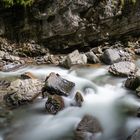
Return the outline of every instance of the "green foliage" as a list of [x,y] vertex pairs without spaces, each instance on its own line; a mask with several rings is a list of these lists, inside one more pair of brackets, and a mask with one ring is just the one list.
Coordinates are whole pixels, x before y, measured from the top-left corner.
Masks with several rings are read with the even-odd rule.
[[[124,5],[125,4],[125,0],[121,0],[121,5]],[[136,0],[128,0],[134,4],[136,3]]]
[[33,4],[34,0],[2,0],[4,4],[6,7],[10,7],[14,5],[20,5],[25,6],[29,6]]

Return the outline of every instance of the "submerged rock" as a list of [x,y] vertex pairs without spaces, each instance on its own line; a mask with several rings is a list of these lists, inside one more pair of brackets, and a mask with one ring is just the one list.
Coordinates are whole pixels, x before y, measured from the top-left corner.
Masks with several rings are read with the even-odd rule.
[[86,64],[87,62],[87,56],[84,54],[80,54],[78,50],[73,51],[72,53],[68,54],[69,55],[65,58],[64,62],[64,66],[68,67],[69,69],[72,65],[81,64]]
[[53,96],[48,96],[48,99],[45,105],[45,107],[48,113],[52,114],[56,114],[57,113],[64,108],[64,101],[62,97],[57,95],[51,95]]
[[102,128],[99,122],[96,118],[95,118],[91,116],[87,115],[83,117],[83,118],[78,125],[75,132],[75,139],[73,140],[85,140],[90,139],[94,140],[94,136],[95,137],[97,133],[101,133],[102,132]]
[[137,68],[136,70],[136,65],[134,63],[127,61],[123,61],[121,62],[115,63],[109,67],[109,72],[114,75],[116,76],[120,76],[123,77],[128,76],[136,72]]
[[12,106],[17,106],[28,103],[28,102],[32,102],[41,92],[42,88],[44,84],[44,83],[36,79],[27,79],[23,80],[17,79],[19,80],[16,80],[12,82],[11,83],[7,90],[8,90],[6,96],[5,94],[5,98],[4,98],[7,104],[7,105]]
[[62,78],[60,75],[52,72],[53,73],[49,73],[51,74],[46,78],[44,87],[43,88],[43,96],[45,96],[45,92],[48,92],[50,94],[54,94],[68,96],[71,92],[75,85],[76,84],[72,82]]
[[126,140],[139,140],[140,138],[140,128],[139,128]]

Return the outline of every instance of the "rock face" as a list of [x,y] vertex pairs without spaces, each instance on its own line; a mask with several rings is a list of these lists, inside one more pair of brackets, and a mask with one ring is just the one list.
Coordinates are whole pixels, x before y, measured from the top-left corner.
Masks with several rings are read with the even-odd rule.
[[139,34],[140,24],[140,8],[139,10],[140,5],[140,1],[137,0],[135,5],[130,2],[128,0],[122,9],[121,5],[119,0],[114,2],[113,0],[106,0],[102,1],[96,0],[62,0],[64,1],[56,0],[40,0],[36,1],[32,7],[24,9],[23,7],[16,7],[4,9],[1,4],[0,9],[1,10],[0,17],[0,35],[6,36],[20,40],[24,39],[33,38],[38,41],[43,43],[53,50],[54,49],[61,50],[78,46],[84,48],[92,44],[114,38],[124,38],[132,34]]
[[94,135],[96,135],[98,133],[102,132],[102,129],[100,124],[97,119],[91,116],[87,115],[83,117],[83,118],[78,125],[76,130],[75,133],[75,139],[73,140],[85,140],[90,139],[94,140]]
[[57,95],[52,95],[54,96],[48,96],[47,103],[46,101],[45,107],[48,113],[52,114],[56,114],[57,113],[64,108],[64,101],[62,97]]
[[75,85],[73,82],[67,80],[62,78],[59,74],[51,73],[50,74],[47,78],[46,78],[44,87],[43,88],[43,94],[45,97],[45,92],[48,92],[49,94],[53,94],[67,96],[70,94]]
[[138,129],[127,139],[130,140],[139,140],[140,138],[140,129]]
[[28,79],[22,80],[18,79],[18,80],[11,82],[11,83],[7,90],[7,95],[5,95],[5,99],[6,103],[10,106],[15,106],[15,107],[20,105],[25,104],[29,102],[31,102],[41,93],[43,85],[44,85],[44,83],[39,81],[40,80],[32,79]]
[[120,76],[125,77],[123,76],[128,76],[136,72],[136,67],[134,63],[127,61],[121,61],[123,62],[114,63],[114,64],[110,66],[109,71],[110,73],[116,76]]

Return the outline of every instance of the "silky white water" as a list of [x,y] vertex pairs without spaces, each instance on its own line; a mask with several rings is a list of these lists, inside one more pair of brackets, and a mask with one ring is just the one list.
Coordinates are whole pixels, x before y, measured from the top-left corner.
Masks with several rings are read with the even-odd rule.
[[[103,129],[103,132],[97,136],[97,140],[119,140],[124,139],[132,133],[136,128],[140,127],[140,120],[134,115],[139,107],[140,107],[140,103],[136,97],[131,94],[131,92],[123,88],[123,83],[124,79],[120,78],[115,78],[108,74],[106,67],[98,68],[90,67],[78,68],[78,67],[70,70],[62,69],[57,67],[49,66],[29,66],[18,70],[14,72],[7,72],[9,73],[0,72],[0,77],[5,78],[19,75],[25,72],[30,72],[34,74],[37,78],[44,79],[51,72],[55,72],[61,75],[62,77],[74,82],[76,85],[74,93],[67,97],[63,97],[65,101],[66,108],[55,115],[50,115],[45,112],[44,106],[46,99],[40,99],[35,103],[31,105],[25,106],[15,111],[15,120],[9,130],[1,135],[0,139],[7,139],[7,136],[11,140],[73,140],[74,132],[77,125],[83,117],[84,115],[88,114],[96,117],[99,121]],[[69,105],[73,102],[74,94],[76,91],[80,91],[84,97],[84,101],[81,107],[73,107]]]

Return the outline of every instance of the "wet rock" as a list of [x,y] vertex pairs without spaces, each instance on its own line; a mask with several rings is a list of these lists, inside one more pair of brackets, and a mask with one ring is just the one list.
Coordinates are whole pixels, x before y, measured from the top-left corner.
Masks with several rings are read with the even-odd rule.
[[81,64],[86,64],[87,62],[87,56],[84,54],[80,54],[78,50],[75,50],[75,51],[69,54],[68,55],[64,61],[64,66],[68,67],[69,69],[72,65]]
[[125,87],[129,88],[130,89],[134,90],[139,87],[137,86],[140,86],[140,77],[133,76],[135,77],[132,76],[128,78],[127,79],[125,83]]
[[140,128],[139,128],[126,140],[139,140],[140,138]]
[[43,96],[45,96],[45,92],[48,92],[50,94],[54,94],[68,96],[71,92],[75,85],[76,84],[72,82],[62,78],[60,75],[52,72],[53,73],[49,73],[51,74],[46,78],[44,87],[43,88],[43,89],[42,93],[43,91]]
[[140,55],[140,48],[134,50],[135,52],[135,54]]
[[109,67],[109,72],[112,74],[116,76],[120,76],[123,77],[128,76],[136,72],[137,69],[135,64],[131,62],[127,61],[123,61],[121,62],[115,63]]
[[115,49],[109,49],[105,50],[101,58],[102,58],[102,60],[105,64],[109,64],[109,65],[120,61],[121,59],[120,54],[119,56],[119,51]]
[[14,71],[24,66],[23,64],[17,63],[10,63],[6,65],[3,66],[3,68],[2,66],[0,70],[4,72]]
[[81,107],[82,105],[82,101],[83,103],[84,99],[81,93],[80,92],[76,92],[74,99],[75,99],[76,105],[77,106]]
[[31,102],[41,93],[43,85],[44,85],[44,83],[36,79],[27,79],[23,80],[17,79],[19,80],[16,80],[12,82],[11,83],[7,90],[7,93],[4,98],[7,104],[8,105],[12,107],[13,106],[17,107],[17,106],[28,103],[29,102]]
[[30,72],[26,72],[23,74],[22,73],[20,77],[22,78],[20,79],[36,79],[36,77]]
[[49,94],[47,101],[45,105],[45,107],[48,113],[52,114],[56,114],[57,113],[64,108],[64,101],[62,97],[57,95],[54,95],[50,96]]
[[136,93],[139,98],[140,96],[140,85],[139,85],[136,90]]
[[73,140],[85,140],[90,139],[94,140],[94,137],[96,137],[96,134],[102,132],[102,128],[99,122],[96,118],[95,118],[91,116],[87,115],[83,117],[83,118],[78,125],[75,132],[75,139]]
[[98,57],[91,51],[87,53],[86,54],[88,63],[99,63],[100,61]]

